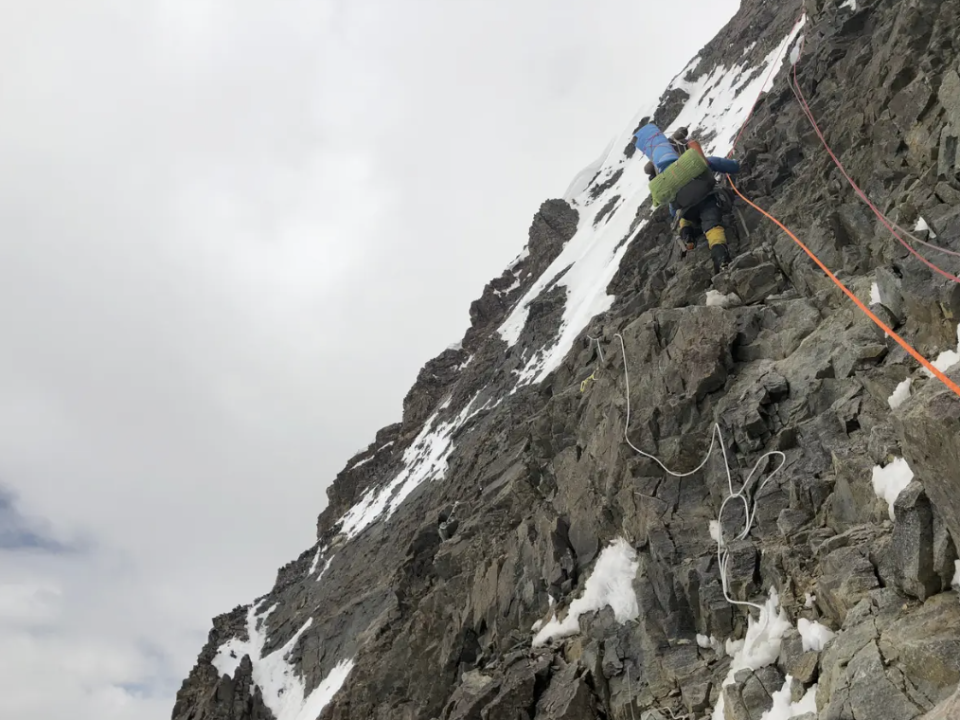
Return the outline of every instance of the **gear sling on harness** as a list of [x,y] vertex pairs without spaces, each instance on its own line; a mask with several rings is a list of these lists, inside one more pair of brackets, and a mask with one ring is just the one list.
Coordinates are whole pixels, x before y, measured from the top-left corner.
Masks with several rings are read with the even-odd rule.
[[656,125],[648,124],[635,133],[637,146],[656,166],[658,173],[649,186],[654,207],[673,203],[679,210],[681,216],[685,210],[696,205],[707,197],[715,189],[715,179],[703,154],[693,147],[679,156],[673,145]]

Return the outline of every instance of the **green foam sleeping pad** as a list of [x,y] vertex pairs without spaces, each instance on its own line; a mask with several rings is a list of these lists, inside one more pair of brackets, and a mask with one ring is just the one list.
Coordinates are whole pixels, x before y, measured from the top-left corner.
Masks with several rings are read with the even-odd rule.
[[687,184],[706,172],[709,172],[709,167],[704,157],[694,149],[689,149],[675,162],[651,181],[649,185],[654,207],[668,204],[674,201],[679,191]]

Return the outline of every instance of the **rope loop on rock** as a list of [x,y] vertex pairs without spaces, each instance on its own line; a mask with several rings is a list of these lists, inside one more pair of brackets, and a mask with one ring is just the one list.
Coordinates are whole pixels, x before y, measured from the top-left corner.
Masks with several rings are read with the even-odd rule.
[[[626,419],[624,427],[624,438],[628,446],[640,455],[653,461],[670,476],[681,479],[692,476],[704,468],[712,455],[715,447],[719,445],[725,468],[728,487],[728,494],[721,505],[717,520],[717,556],[723,594],[726,600],[734,605],[751,607],[762,611],[764,607],[753,602],[737,600],[731,596],[728,572],[729,562],[729,550],[723,536],[723,520],[725,511],[730,502],[739,501],[743,504],[745,515],[743,529],[735,535],[734,541],[745,539],[750,533],[755,520],[760,493],[782,470],[786,462],[786,455],[780,451],[769,451],[758,458],[746,480],[739,489],[735,489],[722,430],[718,422],[714,424],[710,445],[701,463],[691,471],[681,472],[672,470],[656,457],[640,449],[630,440],[629,433],[631,420],[630,381],[624,339],[618,332],[615,336],[619,341],[624,365],[626,407]],[[778,464],[756,488],[751,492],[766,465],[766,461],[771,458],[778,458]]]

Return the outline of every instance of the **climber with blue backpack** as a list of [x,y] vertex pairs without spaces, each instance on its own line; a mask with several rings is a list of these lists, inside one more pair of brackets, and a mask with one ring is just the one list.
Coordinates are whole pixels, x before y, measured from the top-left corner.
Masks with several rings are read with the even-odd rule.
[[716,274],[725,269],[730,261],[725,230],[722,223],[723,209],[715,173],[737,174],[741,165],[735,160],[717,157],[706,157],[698,143],[689,139],[686,128],[679,129],[669,140],[655,124],[646,124],[634,133],[636,147],[650,160],[645,168],[649,178],[653,206],[668,205],[675,226],[679,226],[681,239],[689,252],[695,248],[698,229],[706,236]]

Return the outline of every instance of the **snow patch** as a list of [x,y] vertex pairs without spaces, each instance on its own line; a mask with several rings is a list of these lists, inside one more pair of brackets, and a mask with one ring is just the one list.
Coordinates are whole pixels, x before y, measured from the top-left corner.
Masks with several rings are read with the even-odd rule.
[[723,643],[713,636],[709,636],[698,634],[696,640],[699,647],[703,649],[711,649],[717,652],[717,654],[722,656],[724,650]]
[[723,685],[732,683],[737,672],[744,669],[757,670],[774,663],[779,655],[782,637],[792,626],[783,610],[779,608],[779,597],[775,589],[771,589],[768,599],[760,613],[758,621],[754,621],[752,616],[748,617],[748,628],[742,645],[735,655],[728,675]]
[[519,264],[524,260],[529,257],[530,252],[528,247],[524,247],[520,254],[512,261],[505,270],[506,271],[512,270]]
[[791,33],[756,66],[740,65],[729,68],[720,66],[709,75],[704,75],[694,82],[684,82],[674,85],[687,91],[690,97],[680,114],[665,132],[668,136],[679,127],[688,127],[692,136],[703,135],[710,131],[716,132],[715,139],[705,149],[710,155],[725,156],[732,150],[735,139],[754,105],[758,95],[771,89],[776,75],[770,72],[774,63],[785,54],[788,47],[796,41],[806,21],[805,17]]
[[262,615],[258,615],[258,605],[253,605],[248,612],[247,621],[248,641],[232,638],[220,647],[212,662],[220,675],[234,676],[243,656],[249,654],[253,668],[253,681],[260,689],[265,703],[277,720],[314,720],[342,686],[354,665],[353,660],[341,661],[309,695],[305,695],[304,683],[297,669],[288,661],[288,656],[302,635],[312,625],[312,618],[307,620],[290,640],[281,648],[264,656],[263,651],[267,641],[266,620],[277,609],[275,604]]
[[816,595],[808,593],[804,593],[804,604],[805,608],[812,609],[816,601]]
[[889,516],[891,520],[895,520],[894,507],[895,501],[899,495],[910,483],[915,475],[904,458],[897,458],[886,467],[874,466],[872,474],[872,483],[876,495],[887,502],[889,507]]
[[898,385],[888,399],[888,404],[892,410],[896,410],[909,398],[912,381],[910,377],[898,384]]
[[[957,351],[950,350],[942,352],[931,364],[943,373],[960,363],[960,324],[958,324],[957,332],[958,340]],[[931,371],[924,367],[922,369],[925,374],[930,377],[935,377]]]
[[319,547],[314,557],[307,575],[312,575],[316,571],[320,558],[327,547],[323,546]]
[[804,695],[802,699],[795,703],[791,702],[791,685],[794,679],[788,675],[781,689],[771,695],[773,706],[762,714],[760,720],[790,720],[810,713],[817,714],[816,698],[818,690],[818,684],[813,685]]
[[424,482],[444,475],[447,468],[447,461],[454,448],[452,440],[453,434],[475,415],[487,408],[489,403],[471,412],[476,400],[476,395],[458,417],[448,423],[440,423],[436,413],[427,420],[423,429],[403,456],[403,468],[386,486],[371,488],[340,520],[340,531],[352,539],[381,516],[389,518],[409,495]]
[[743,639],[737,640],[728,639],[725,644],[724,648],[727,655],[733,657],[743,649],[745,642]]
[[840,6],[841,9],[849,9],[855,13],[858,9],[858,4],[857,0],[845,0]]
[[730,293],[725,295],[715,290],[708,290],[706,294],[706,299],[705,304],[709,307],[715,307],[728,308],[740,305],[742,300],[734,293]]
[[[745,637],[742,641],[727,641],[727,653],[733,657],[729,672],[721,685],[734,684],[735,675],[743,669],[758,670],[775,662],[779,655],[782,637],[792,626],[783,610],[779,608],[779,598],[775,589],[771,588],[768,599],[760,611],[759,617],[755,622],[751,614],[748,618],[748,627]],[[711,716],[712,720],[725,720],[723,694],[721,694]]]
[[603,550],[585,586],[582,596],[572,602],[564,620],[560,621],[555,614],[533,639],[533,647],[543,646],[549,639],[566,637],[577,634],[580,630],[579,623],[580,616],[589,612],[597,611],[607,606],[611,607],[618,622],[622,624],[639,617],[639,607],[633,583],[639,564],[636,553],[625,539],[619,537]]
[[331,555],[325,562],[323,567],[320,571],[316,579],[316,583],[320,581],[329,568],[335,555]]
[[799,60],[801,51],[802,42],[802,38],[797,40],[794,44],[790,54],[789,59],[791,66],[795,66]]
[[[305,701],[301,710],[296,716],[291,716],[291,720],[316,720],[325,706],[330,702],[343,685],[354,666],[353,660],[339,662],[324,679],[310,694]],[[277,715],[277,720],[285,720],[285,719]]]
[[367,458],[363,459],[348,467],[347,469],[352,471],[370,462],[375,458],[375,454]]
[[[354,470],[372,461],[379,453],[393,445],[395,441],[391,441],[377,449],[368,457],[357,462],[352,465],[348,465],[344,470]],[[365,452],[365,450],[362,450],[354,454],[356,455]]]
[[720,546],[721,544],[721,529],[718,520],[709,520],[709,533],[711,538]]
[[872,305],[877,305],[882,304],[882,299],[878,283],[873,281],[871,288],[870,303]]
[[[516,289],[520,287],[521,281],[519,277],[515,275],[515,280],[513,284],[507,288],[503,290],[494,290],[494,295],[498,297],[509,294]],[[462,349],[462,345],[455,348],[459,350]]]
[[951,584],[955,587],[960,588],[960,559],[955,562],[955,574]]
[[[615,300],[606,291],[633,239],[644,225],[632,227],[638,210],[649,195],[648,181],[641,162],[624,162],[622,150],[632,136],[636,121],[613,144],[600,166],[601,172],[623,171],[618,182],[607,192],[619,195],[624,201],[606,222],[595,228],[594,223],[603,203],[589,203],[585,194],[573,197],[572,192],[582,186],[582,178],[568,189],[571,202],[580,208],[578,229],[554,261],[521,298],[497,332],[511,348],[519,341],[527,322],[530,304],[548,289],[558,286],[566,290],[566,300],[559,328],[552,342],[536,350],[517,375],[517,386],[540,382],[558,367],[592,318],[608,310]],[[770,90],[774,77],[769,71],[777,60],[796,39],[802,27],[802,22],[756,66],[746,63],[728,68],[722,67],[688,81],[701,60],[695,57],[668,89],[683,88],[691,96],[677,119],[665,132],[669,134],[681,126],[689,127],[692,134],[715,137],[706,148],[713,155],[724,156],[731,150],[736,136],[760,92]]]
[[797,628],[801,636],[804,652],[822,652],[830,641],[835,637],[835,633],[827,627],[815,621],[811,621],[804,618],[800,618],[797,623]]
[[577,174],[564,194],[563,199],[570,202],[585,192],[590,186],[592,179],[596,177],[603,167],[607,160],[619,136],[615,136],[610,142],[601,155]]

